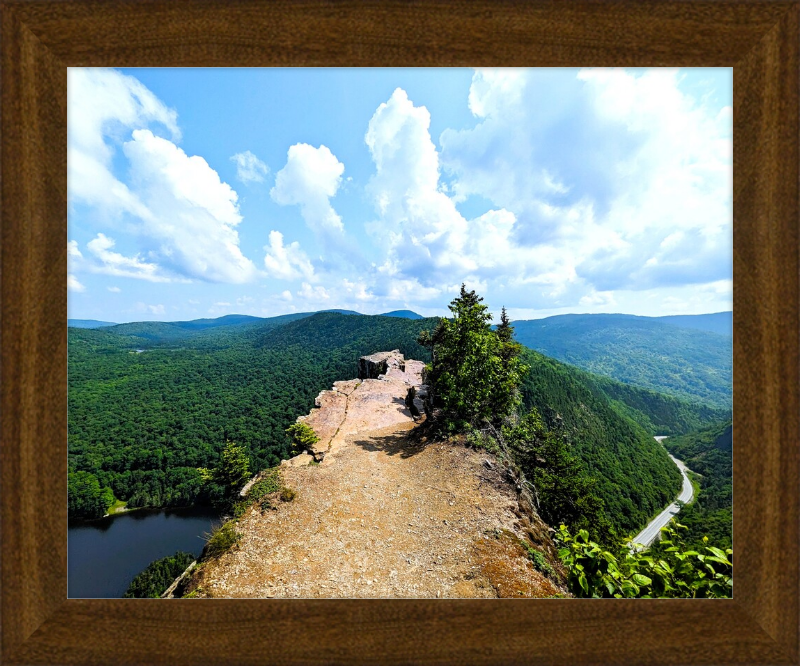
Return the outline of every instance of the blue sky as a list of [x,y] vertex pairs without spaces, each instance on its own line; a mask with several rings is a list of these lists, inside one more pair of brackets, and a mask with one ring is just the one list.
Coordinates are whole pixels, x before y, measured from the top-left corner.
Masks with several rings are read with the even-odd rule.
[[730,69],[649,70],[507,69],[70,69],[68,77],[69,251],[69,317],[111,321],[182,320],[241,313],[264,316],[342,307],[369,314],[408,308],[425,315],[443,315],[462,282],[478,290],[494,313],[504,305],[517,320],[570,312],[618,312],[651,315],[715,312],[732,308],[732,75]]

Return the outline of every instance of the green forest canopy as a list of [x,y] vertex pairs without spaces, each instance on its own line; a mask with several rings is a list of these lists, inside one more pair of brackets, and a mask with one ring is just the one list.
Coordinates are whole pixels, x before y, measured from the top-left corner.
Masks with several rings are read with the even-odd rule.
[[[437,320],[321,313],[277,326],[224,326],[181,340],[123,335],[106,330],[69,329],[69,470],[94,476],[101,490],[107,488],[130,506],[182,506],[204,501],[198,467],[215,467],[226,440],[245,445],[254,471],[273,466],[290,455],[290,442],[285,430],[299,415],[308,413],[317,394],[338,380],[357,376],[358,356],[397,347],[409,358],[428,360],[428,351],[416,342],[420,330],[433,328]],[[588,469],[598,478],[600,491],[612,521],[622,530],[636,529],[673,496],[678,482],[674,468],[640,423],[658,418],[679,433],[679,418],[650,409],[661,397],[629,386],[612,400],[601,382],[586,382],[587,374],[525,349],[523,361],[532,368],[523,385],[524,405],[537,407],[550,426],[562,426]],[[679,410],[701,425],[708,422],[702,408],[678,401]],[[77,506],[81,504],[80,488],[95,489],[90,477],[82,477],[81,486],[70,484]],[[630,402],[640,416],[639,423],[620,407]],[[91,517],[77,510],[69,515]]]
[[627,384],[645,388],[693,401],[700,401],[717,408],[730,409],[732,404],[732,336],[678,326],[661,319],[618,314],[603,314],[583,315],[569,314],[534,320],[514,322],[516,339],[523,344],[546,355]]

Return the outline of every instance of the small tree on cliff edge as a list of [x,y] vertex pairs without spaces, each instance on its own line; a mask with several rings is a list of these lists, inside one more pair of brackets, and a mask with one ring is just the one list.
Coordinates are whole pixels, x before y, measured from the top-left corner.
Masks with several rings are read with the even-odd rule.
[[468,426],[476,426],[484,422],[498,422],[515,408],[519,401],[518,386],[523,374],[527,369],[517,358],[521,346],[511,341],[513,331],[504,309],[500,327],[497,332],[491,330],[491,315],[479,296],[462,284],[459,296],[452,301],[449,308],[453,315],[453,319],[442,319],[432,334],[425,331],[419,338],[419,343],[431,348],[432,360],[427,369],[427,379],[429,386],[429,406],[441,410],[442,424],[450,431],[461,430]]

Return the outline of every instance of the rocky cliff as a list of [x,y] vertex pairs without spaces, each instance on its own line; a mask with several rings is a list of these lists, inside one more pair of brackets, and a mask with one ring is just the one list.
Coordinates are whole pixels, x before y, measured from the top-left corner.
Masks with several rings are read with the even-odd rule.
[[281,464],[282,483],[296,492],[292,502],[264,501],[253,505],[235,526],[241,538],[232,549],[197,566],[181,594],[202,597],[544,597],[566,593],[560,582],[562,573],[548,529],[533,511],[515,474],[493,456],[457,442],[429,441],[419,431],[408,389],[423,390],[421,361],[407,360],[396,350],[360,358],[359,378],[338,382],[318,396],[314,410],[300,419],[314,429],[320,440],[311,449]]

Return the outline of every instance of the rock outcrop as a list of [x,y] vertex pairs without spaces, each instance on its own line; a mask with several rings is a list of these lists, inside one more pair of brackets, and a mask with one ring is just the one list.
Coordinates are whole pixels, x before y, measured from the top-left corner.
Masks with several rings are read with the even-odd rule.
[[[297,492],[293,501],[253,507],[238,520],[239,542],[229,551],[196,567],[183,593],[198,597],[271,597],[288,598],[364,597],[387,598],[410,597],[542,597],[565,594],[561,569],[548,529],[530,508],[519,481],[502,462],[490,454],[446,441],[429,441],[417,433],[412,409],[422,388],[422,362],[406,360],[396,350],[362,358],[365,377],[336,383],[330,391],[322,391],[311,413],[302,419],[321,437],[314,449],[281,464],[282,483]],[[529,556],[530,548],[540,551],[552,569],[538,570]],[[410,388],[416,393],[407,404]]]
[[[424,363],[414,360],[406,361],[398,349],[360,357],[359,362],[359,379],[335,382],[332,389],[322,391],[315,400],[315,408],[307,415],[298,417],[297,421],[310,426],[320,439],[305,453],[316,462],[322,462],[327,454],[336,448],[346,437],[359,429],[375,429],[406,423],[413,416],[411,411],[405,404],[405,398],[410,388],[421,388],[421,379]],[[287,463],[294,465],[307,464],[308,460],[302,457]]]
[[405,371],[405,361],[403,356],[397,349],[387,352],[378,352],[371,355],[363,356],[359,359],[358,370],[358,375],[359,379],[376,379],[385,374],[390,368]]

